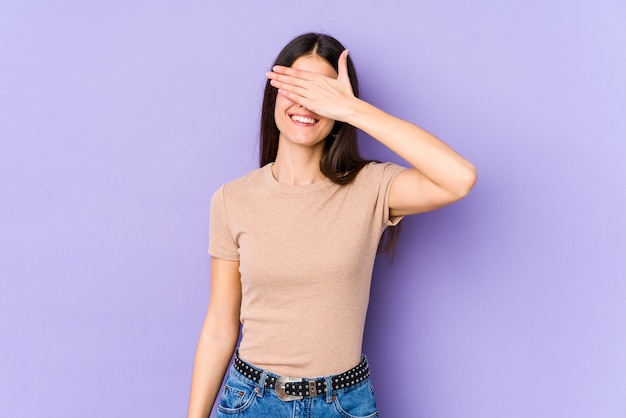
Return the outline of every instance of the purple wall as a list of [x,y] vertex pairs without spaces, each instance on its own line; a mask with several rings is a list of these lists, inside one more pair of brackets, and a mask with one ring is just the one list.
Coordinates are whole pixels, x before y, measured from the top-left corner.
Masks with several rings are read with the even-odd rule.
[[[480,177],[475,191],[465,200],[441,211],[407,219],[393,266],[380,259],[376,267],[365,344],[374,369],[374,382],[382,416],[439,418],[626,417],[626,186],[626,4],[621,0],[505,2],[483,1],[318,1],[313,3],[232,1],[110,1],[93,2],[21,0],[0,6],[0,417],[168,417],[184,415],[195,346],[208,299],[207,225],[210,194],[221,184],[255,167],[257,123],[264,73],[285,41],[306,30],[327,31],[346,43],[361,75],[364,98],[437,134],[477,164]],[[399,161],[367,137],[361,138],[367,156]]]

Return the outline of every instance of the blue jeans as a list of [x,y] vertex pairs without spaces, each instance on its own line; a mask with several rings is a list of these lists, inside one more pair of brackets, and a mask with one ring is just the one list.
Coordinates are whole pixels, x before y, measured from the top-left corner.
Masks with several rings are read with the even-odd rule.
[[[356,418],[364,418],[379,417],[370,378],[344,389],[332,390],[324,394],[314,397],[291,401],[284,401],[279,399],[274,389],[270,389],[264,386],[264,380],[266,375],[278,377],[268,372],[264,372],[259,383],[249,379],[231,367],[226,381],[222,390],[216,417],[220,418],[231,417],[267,417],[278,418],[283,417],[298,418],[303,417]],[[327,387],[330,387],[330,375],[327,379]]]

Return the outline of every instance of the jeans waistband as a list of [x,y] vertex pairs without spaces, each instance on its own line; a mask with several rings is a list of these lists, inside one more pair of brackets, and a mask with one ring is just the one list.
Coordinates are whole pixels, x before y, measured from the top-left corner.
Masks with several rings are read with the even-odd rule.
[[264,379],[263,385],[267,388],[274,389],[279,399],[284,401],[299,400],[305,398],[326,395],[329,391],[345,389],[362,382],[370,376],[370,372],[366,357],[362,356],[360,363],[353,368],[343,373],[322,378],[315,378],[309,379],[305,378],[282,376],[276,376],[241,359],[237,351],[235,356],[235,360],[233,365],[234,369],[245,377],[257,383],[261,383],[262,375]]

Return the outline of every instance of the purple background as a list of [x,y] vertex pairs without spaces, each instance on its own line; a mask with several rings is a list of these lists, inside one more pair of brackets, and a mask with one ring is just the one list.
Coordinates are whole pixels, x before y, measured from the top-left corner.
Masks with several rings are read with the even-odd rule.
[[[206,255],[209,200],[216,187],[256,167],[257,128],[264,75],[280,48],[296,34],[311,30],[335,34],[349,49],[360,73],[364,98],[388,111],[431,130],[473,161],[479,169],[479,182],[469,198],[437,212],[406,219],[394,265],[377,262],[364,349],[373,363],[375,387],[382,416],[439,418],[626,417],[626,114],[626,3],[621,0],[577,1],[318,1],[310,3],[235,1],[112,0],[96,2],[23,0],[0,4],[0,417],[172,417],[185,415],[195,346],[208,299],[210,258]],[[401,162],[370,138],[362,137],[363,150],[368,157]]]

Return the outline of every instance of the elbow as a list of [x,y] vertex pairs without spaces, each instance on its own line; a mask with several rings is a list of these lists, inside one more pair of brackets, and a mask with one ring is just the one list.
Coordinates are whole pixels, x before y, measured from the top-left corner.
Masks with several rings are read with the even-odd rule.
[[477,178],[478,176],[476,167],[467,161],[467,165],[459,176],[458,178],[457,185],[455,192],[457,199],[459,200],[467,196],[476,184]]

